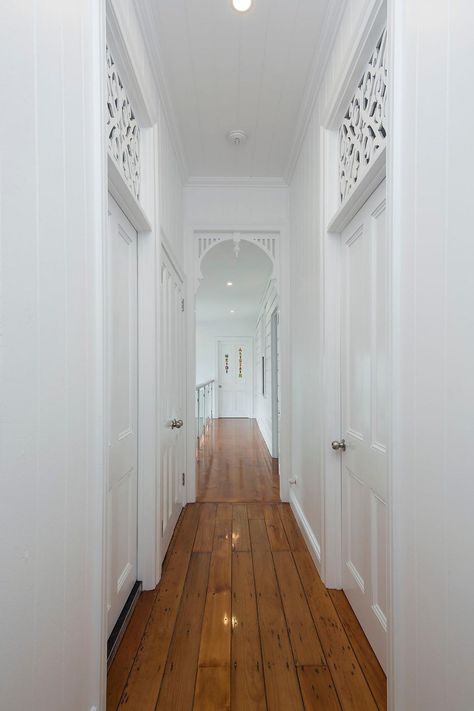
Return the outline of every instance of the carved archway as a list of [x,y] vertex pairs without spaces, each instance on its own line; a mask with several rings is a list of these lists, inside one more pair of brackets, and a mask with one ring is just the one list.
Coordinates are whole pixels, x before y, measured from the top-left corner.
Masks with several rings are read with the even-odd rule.
[[211,249],[224,242],[231,241],[234,243],[234,251],[236,258],[240,252],[240,241],[246,241],[260,248],[270,259],[273,266],[272,279],[278,277],[278,270],[279,248],[278,233],[274,232],[216,231],[195,231],[195,294],[203,277],[201,269],[202,261]]

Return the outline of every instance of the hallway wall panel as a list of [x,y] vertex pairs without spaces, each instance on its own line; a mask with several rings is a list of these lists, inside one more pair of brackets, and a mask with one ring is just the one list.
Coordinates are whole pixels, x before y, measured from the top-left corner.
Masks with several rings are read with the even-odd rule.
[[292,247],[290,253],[291,295],[292,390],[291,471],[297,482],[291,491],[301,507],[319,546],[323,545],[322,455],[323,439],[323,339],[323,290],[321,216],[321,155],[320,134],[321,118],[337,83],[341,78],[350,48],[355,41],[367,8],[373,4],[373,0],[348,0],[327,63],[313,110],[290,183],[290,240]]
[[3,109],[0,120],[0,255],[0,365],[1,369],[0,426],[0,510],[1,608],[0,669],[1,707],[13,711],[26,709],[82,711],[100,703],[99,675],[101,586],[100,581],[100,514],[103,500],[100,360],[101,236],[106,214],[99,106],[103,96],[105,48],[99,33],[104,26],[102,2],[25,1],[3,4],[0,31]]

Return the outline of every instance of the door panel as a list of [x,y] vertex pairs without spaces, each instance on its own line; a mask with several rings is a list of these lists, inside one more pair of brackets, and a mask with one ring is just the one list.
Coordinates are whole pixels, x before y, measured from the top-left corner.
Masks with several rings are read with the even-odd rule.
[[183,283],[164,250],[162,250],[161,281],[161,341],[160,345],[161,381],[161,501],[162,539],[161,554],[163,559],[168,547],[183,504],[184,491],[183,478],[185,471],[185,426],[172,428],[172,420],[180,420],[184,423],[186,371],[184,353],[185,349]]
[[387,613],[386,593],[387,557],[386,543],[387,507],[387,254],[385,222],[385,183],[381,184],[342,235],[343,261],[342,357],[342,429],[347,448],[343,455],[342,482],[342,500],[343,588],[375,652],[384,668],[386,664]]
[[110,634],[137,579],[137,337],[137,234],[114,200],[109,195],[109,236],[107,254],[107,309],[108,433],[108,630]]
[[253,361],[251,339],[227,339],[218,341],[218,369],[219,417],[240,418],[250,418],[252,414],[252,365]]

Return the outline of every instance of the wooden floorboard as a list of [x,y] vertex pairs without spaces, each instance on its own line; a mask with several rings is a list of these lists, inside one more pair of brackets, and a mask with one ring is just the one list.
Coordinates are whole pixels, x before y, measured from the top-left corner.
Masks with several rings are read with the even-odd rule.
[[328,591],[343,626],[346,636],[352,647],[379,710],[384,711],[387,707],[387,681],[386,676],[375,655],[343,591],[339,590],[330,590]]
[[226,502],[255,502],[260,501],[279,502],[279,487],[278,460],[271,458],[255,419],[217,419],[213,421],[202,445],[199,450],[197,460],[197,501]]
[[249,501],[208,501],[187,506],[181,517],[164,564],[161,582],[155,591],[142,594],[108,676],[107,709],[124,706],[132,711],[162,710],[171,711],[300,711],[304,710],[384,711],[386,707],[386,678],[347,600],[341,591],[327,591],[318,574],[289,505],[261,500]]

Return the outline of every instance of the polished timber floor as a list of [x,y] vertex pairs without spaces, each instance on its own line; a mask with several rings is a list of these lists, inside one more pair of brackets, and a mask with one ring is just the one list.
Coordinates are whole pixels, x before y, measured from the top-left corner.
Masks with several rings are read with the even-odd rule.
[[[204,502],[188,505],[183,511],[164,564],[162,579],[156,590],[142,594],[108,676],[108,710],[123,707],[140,710],[252,711],[258,709],[273,711],[291,711],[295,709],[355,709],[362,711],[386,708],[386,682],[385,677],[343,593],[325,590],[289,506],[281,503]],[[255,446],[255,431],[249,427],[247,440],[239,443],[241,448]],[[257,487],[263,497],[266,486]],[[233,497],[239,491],[231,486]],[[225,428],[227,440],[231,439],[229,431]]]
[[279,487],[278,460],[271,458],[255,419],[216,419],[212,424],[197,457],[197,501],[226,502],[255,502],[260,501],[279,502]]

